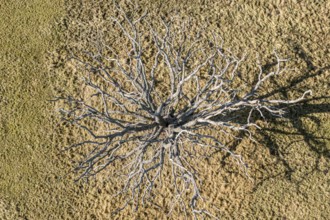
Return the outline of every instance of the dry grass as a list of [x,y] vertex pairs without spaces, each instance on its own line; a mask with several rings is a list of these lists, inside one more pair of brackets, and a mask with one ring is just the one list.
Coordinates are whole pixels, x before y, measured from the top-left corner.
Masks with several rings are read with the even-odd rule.
[[[328,200],[330,189],[329,179],[330,155],[330,90],[329,73],[330,57],[329,22],[330,4],[326,0],[308,4],[307,1],[225,1],[207,0],[183,1],[139,0],[141,7],[150,9],[151,15],[166,14],[176,10],[186,16],[191,16],[202,21],[206,21],[225,39],[225,47],[238,54],[244,50],[250,55],[245,72],[252,71],[255,63],[255,52],[259,53],[263,64],[269,64],[274,47],[281,54],[291,58],[290,66],[292,70],[290,74],[273,82],[264,92],[290,98],[310,88],[314,94],[313,98],[302,105],[290,107],[288,118],[273,120],[263,124],[264,129],[255,133],[258,143],[252,143],[244,138],[241,142],[227,143],[243,154],[250,166],[250,175],[256,182],[249,182],[229,160],[222,155],[215,155],[214,159],[209,161],[201,161],[203,171],[204,185],[203,194],[211,200],[221,209],[216,214],[225,218],[244,219],[266,218],[283,219],[327,219],[330,215]],[[105,20],[111,13],[111,3],[94,4],[90,1],[70,1],[65,4],[61,1],[14,1],[0,4],[0,38],[1,51],[0,56],[0,140],[2,144],[0,151],[0,219],[108,219],[118,201],[110,198],[114,182],[106,184],[97,183],[96,187],[74,185],[70,179],[60,179],[71,164],[74,154],[58,155],[58,150],[74,140],[70,136],[76,136],[77,131],[69,127],[60,127],[57,120],[49,116],[54,107],[46,101],[53,95],[62,91],[65,85],[72,92],[79,92],[79,81],[72,71],[75,67],[64,65],[67,48],[80,49],[89,47],[89,40],[94,36],[79,22],[97,21],[100,28],[106,28],[108,24]],[[135,214],[128,209],[120,214],[118,218],[152,219],[157,218],[166,218],[164,212],[153,207],[148,207]],[[165,187],[158,202],[162,204],[170,192]],[[54,20],[62,15],[61,25],[56,26]],[[110,43],[114,34],[108,29]],[[46,51],[58,51],[50,57]],[[179,218],[176,212],[172,217]]]

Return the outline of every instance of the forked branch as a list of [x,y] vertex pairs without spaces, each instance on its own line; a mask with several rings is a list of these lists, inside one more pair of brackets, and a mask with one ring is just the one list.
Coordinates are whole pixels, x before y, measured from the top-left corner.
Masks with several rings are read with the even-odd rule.
[[[153,199],[154,187],[161,179],[164,166],[171,166],[172,172],[173,194],[172,207],[179,206],[184,212],[193,214],[196,218],[200,215],[207,215],[215,217],[211,213],[197,205],[197,201],[203,201],[198,180],[198,171],[191,161],[193,157],[209,150],[221,150],[230,154],[247,175],[247,166],[241,156],[230,150],[212,130],[216,130],[228,134],[238,131],[249,131],[250,127],[259,127],[250,117],[255,111],[263,117],[265,112],[281,117],[284,113],[280,105],[296,103],[303,100],[310,91],[306,91],[302,96],[294,100],[266,99],[258,98],[258,94],[266,81],[271,77],[283,74],[282,64],[288,60],[280,58],[276,52],[277,65],[272,72],[266,73],[260,68],[257,82],[246,91],[234,85],[238,77],[238,70],[245,57],[238,58],[222,48],[222,39],[215,34],[204,30],[193,36],[184,21],[172,19],[168,20],[160,19],[162,26],[157,28],[155,23],[151,22],[146,13],[141,16],[128,16],[122,8],[114,4],[119,16],[112,18],[119,36],[123,38],[123,44],[119,50],[116,45],[105,45],[101,39],[98,53],[88,52],[86,58],[72,57],[86,68],[85,83],[93,93],[90,97],[77,98],[69,97],[60,97],[70,105],[69,109],[60,109],[67,121],[81,128],[91,135],[91,139],[71,146],[69,149],[89,147],[90,153],[81,161],[76,169],[79,173],[79,179],[87,179],[96,175],[112,164],[121,164],[118,173],[125,185],[118,193],[126,196],[123,208],[132,204],[136,209]],[[244,109],[249,113],[244,124],[226,117],[235,113],[239,114]],[[146,55],[147,51],[152,51],[152,59]],[[190,194],[189,203],[185,196]],[[226,120],[218,120],[219,115]]]

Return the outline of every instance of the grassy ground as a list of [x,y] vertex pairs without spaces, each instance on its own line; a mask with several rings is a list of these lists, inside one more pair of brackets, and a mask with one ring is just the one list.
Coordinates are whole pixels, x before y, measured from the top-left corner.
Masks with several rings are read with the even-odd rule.
[[[330,58],[329,22],[330,6],[328,1],[319,1],[307,4],[306,1],[218,1],[214,0],[176,1],[155,1],[139,0],[140,4],[151,12],[151,16],[161,13],[166,14],[174,10],[210,23],[210,27],[220,32],[225,41],[225,46],[235,52],[246,51],[250,55],[247,66],[254,66],[254,53],[259,52],[264,65],[270,61],[273,48],[290,59],[291,74],[275,80],[265,93],[290,98],[308,89],[312,89],[315,95],[301,105],[291,107],[286,118],[269,121],[262,130],[254,134],[257,144],[245,140],[235,144],[237,152],[242,152],[251,167],[250,174],[254,181],[250,182],[245,178],[220,155],[216,156],[213,161],[204,161],[202,165],[206,172],[201,175],[205,180],[204,195],[214,202],[221,209],[216,213],[224,218],[245,219],[328,219],[330,215],[329,203],[330,191],[329,177],[330,157],[330,74],[329,70]],[[0,219],[110,219],[109,215],[117,201],[112,200],[109,194],[112,190],[112,186],[99,184],[94,187],[80,187],[68,179],[62,178],[71,163],[71,155],[59,155],[58,150],[68,142],[75,131],[65,127],[58,127],[57,119],[52,119],[54,108],[47,100],[66,86],[72,89],[77,81],[70,66],[66,65],[64,59],[67,48],[80,49],[88,47],[90,32],[81,23],[96,20],[101,27],[105,27],[107,23],[104,19],[111,13],[111,3],[105,2],[98,4],[87,1],[51,1],[34,0],[24,1],[2,1],[0,3],[0,71],[0,140],[2,145],[0,149]],[[133,214],[129,208],[117,217],[142,219],[165,218],[164,213],[153,208],[148,208]],[[61,20],[60,25],[56,24],[55,20]],[[219,159],[224,161],[220,166]],[[169,193],[164,191],[165,196]]]
[[55,165],[56,161],[54,146],[51,141],[51,133],[53,129],[49,112],[53,111],[47,100],[52,96],[51,83],[46,62],[47,53],[54,50],[60,41],[54,29],[55,20],[64,14],[63,1],[45,1],[41,0],[15,1],[0,1],[0,43],[1,47],[0,56],[0,67],[1,71],[0,78],[0,138],[1,142],[0,153],[0,219],[45,219],[53,215],[55,220],[61,216],[61,207],[65,206],[71,198],[62,196],[71,189],[54,180],[62,171]]

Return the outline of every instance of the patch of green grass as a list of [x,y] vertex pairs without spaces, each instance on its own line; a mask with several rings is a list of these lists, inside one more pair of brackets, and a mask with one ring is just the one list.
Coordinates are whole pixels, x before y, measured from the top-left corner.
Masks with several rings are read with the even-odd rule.
[[[57,206],[54,199],[62,197],[60,189],[68,191],[68,188],[60,187],[54,179],[63,172],[59,169],[54,160],[56,151],[53,147],[49,135],[53,129],[50,118],[50,111],[53,111],[48,101],[52,95],[51,83],[46,63],[47,52],[54,50],[60,42],[54,28],[56,20],[63,16],[64,10],[64,0],[47,1],[43,0],[15,1],[2,1],[0,7],[0,95],[0,199],[7,204],[14,204],[16,215],[33,219],[43,213],[46,217],[67,202],[63,197]],[[37,205],[42,211],[37,214],[32,212]],[[55,194],[57,188],[60,195]]]

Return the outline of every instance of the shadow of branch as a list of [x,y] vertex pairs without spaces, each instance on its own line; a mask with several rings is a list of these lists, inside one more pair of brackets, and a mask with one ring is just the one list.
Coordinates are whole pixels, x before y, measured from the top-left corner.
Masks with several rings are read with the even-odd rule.
[[[264,146],[269,150],[270,155],[276,158],[278,162],[282,164],[285,168],[284,173],[282,173],[287,180],[296,182],[298,188],[300,183],[311,174],[315,172],[322,172],[326,175],[329,170],[327,169],[321,170],[319,164],[321,158],[326,158],[326,160],[330,160],[330,147],[329,145],[330,135],[329,131],[324,134],[318,133],[318,130],[321,129],[324,119],[318,115],[323,113],[327,114],[330,113],[330,97],[325,90],[324,94],[320,94],[316,97],[310,98],[298,103],[286,107],[286,113],[283,118],[286,120],[278,118],[273,118],[269,120],[270,126],[257,131],[255,138]],[[302,76],[297,77],[287,85],[283,86],[279,86],[272,91],[266,94],[261,96],[261,98],[267,98],[276,95],[287,97],[288,92],[294,87],[301,89],[306,89],[304,88],[299,88],[299,84],[305,82],[306,80],[321,76],[327,72],[330,68],[330,65],[319,68],[314,65],[311,57],[307,55],[303,49],[296,44],[293,49],[300,59],[305,63],[307,67]],[[296,170],[293,166],[294,160],[299,160],[286,155],[285,151],[286,151],[295,144],[299,144],[299,146],[307,146],[310,151],[314,153],[315,157],[314,167],[310,170],[299,177],[299,180],[293,180],[292,176]],[[281,143],[275,137],[279,135],[284,135],[290,137],[301,137],[300,140],[292,141],[286,144]],[[255,190],[267,180],[277,177],[278,173],[274,175],[270,174],[257,183],[254,190]],[[308,127],[308,121],[314,125],[313,132]],[[291,126],[290,127],[292,132],[280,128]],[[312,85],[314,88],[321,85]],[[329,84],[325,79],[325,83]]]

